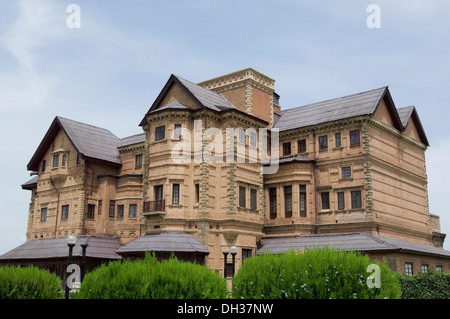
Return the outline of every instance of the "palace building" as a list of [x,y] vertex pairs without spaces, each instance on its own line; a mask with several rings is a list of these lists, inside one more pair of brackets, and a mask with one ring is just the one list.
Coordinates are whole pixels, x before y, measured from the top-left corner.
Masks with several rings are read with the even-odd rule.
[[[70,235],[77,236],[77,244],[88,244],[86,253],[88,270],[106,261],[124,258],[142,258],[147,251],[155,252],[157,258],[167,258],[174,254],[180,259],[201,263],[223,274],[226,270],[224,255],[233,246],[237,247],[236,264],[237,270],[246,259],[263,252],[281,253],[290,250],[324,246],[361,251],[376,259],[386,258],[390,267],[401,273],[413,274],[430,269],[450,270],[450,252],[443,249],[445,234],[441,234],[439,216],[429,212],[425,152],[429,143],[416,108],[412,106],[396,108],[388,86],[307,105],[284,109],[280,107],[280,97],[275,91],[275,80],[253,69],[248,68],[196,84],[172,74],[149,110],[136,123],[143,129],[141,134],[120,138],[106,129],[56,116],[26,167],[34,176],[21,187],[30,191],[27,242],[0,257],[1,264],[36,264],[64,276],[67,263],[67,247],[64,238]],[[74,259],[81,258],[81,249],[74,248]]]

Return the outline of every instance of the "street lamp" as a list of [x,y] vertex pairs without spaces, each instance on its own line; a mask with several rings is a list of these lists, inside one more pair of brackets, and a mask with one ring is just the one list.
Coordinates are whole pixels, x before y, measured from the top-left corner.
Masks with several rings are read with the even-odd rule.
[[[234,276],[235,270],[235,257],[237,253],[237,249],[235,246],[231,246],[230,248],[230,252],[232,256],[232,276]],[[227,278],[227,267],[228,269],[227,260],[228,252],[223,252],[224,258],[224,278]]]
[[235,257],[237,253],[237,248],[235,246],[231,246],[230,248],[230,252],[232,256],[232,276],[234,276],[235,270]]
[[84,278],[86,265],[86,250],[89,245],[86,243],[82,244],[81,243],[82,251],[82,255],[81,272],[81,278],[80,282],[82,282]]
[[[68,262],[68,266],[71,265],[72,261],[72,256],[73,248],[75,245],[76,241],[76,237],[74,236],[68,236],[67,239],[67,244],[69,248]],[[68,299],[69,299],[69,288],[66,281],[65,298]],[[67,277],[68,279],[71,273],[67,272]]]

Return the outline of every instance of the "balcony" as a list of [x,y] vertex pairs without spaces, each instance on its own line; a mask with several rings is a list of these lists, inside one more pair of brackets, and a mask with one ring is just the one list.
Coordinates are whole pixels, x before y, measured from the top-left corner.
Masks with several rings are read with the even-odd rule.
[[145,201],[144,204],[143,215],[146,216],[157,215],[161,215],[165,214],[165,200],[157,200],[155,201]]

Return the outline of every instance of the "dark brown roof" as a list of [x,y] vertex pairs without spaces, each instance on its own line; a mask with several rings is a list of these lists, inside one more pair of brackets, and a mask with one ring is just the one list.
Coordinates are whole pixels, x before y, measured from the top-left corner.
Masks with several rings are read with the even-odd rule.
[[272,238],[267,238],[262,240],[262,247],[257,250],[257,255],[265,252],[276,253],[280,253],[287,252],[292,249],[299,250],[323,247],[333,248],[348,251],[377,252],[406,252],[418,254],[430,255],[450,258],[450,251],[432,246],[379,236],[360,232],[362,233],[351,233],[329,234],[310,235],[294,237]]
[[106,129],[57,116],[52,123],[50,127],[27,166],[28,170],[39,171],[39,163],[53,141],[57,133],[62,129],[66,134],[74,147],[84,158],[103,161],[116,165],[121,165],[121,160],[117,148],[120,143],[120,139]]
[[347,118],[365,115],[373,115],[382,99],[385,99],[387,105],[393,119],[395,127],[401,131],[404,130],[394,105],[387,86],[377,89],[337,98],[285,110],[281,112],[281,116],[277,121],[274,127],[282,131],[315,125],[334,121]]
[[237,108],[232,104],[221,94],[207,89],[201,86],[184,79],[178,76],[172,74],[162,90],[158,96],[141,122],[140,125],[141,126],[145,125],[147,116],[150,112],[154,111],[161,101],[167,92],[174,83],[178,84],[198,105],[201,108],[207,108],[219,112],[225,110],[232,110]]
[[37,186],[38,178],[38,174],[31,179],[25,183],[21,185],[22,189],[25,189],[30,190],[35,187]]
[[[60,238],[31,240],[0,256],[0,260],[35,259],[58,258],[64,258],[68,256],[68,247],[66,242],[67,238],[65,236]],[[112,237],[94,236],[78,236],[73,251],[73,257],[82,256],[82,249],[80,245],[86,243],[89,245],[86,250],[86,256],[89,257],[105,259],[120,259],[120,257],[115,251],[120,247],[118,239]]]
[[426,145],[429,146],[429,142],[426,135],[422,125],[416,109],[415,106],[407,106],[409,107],[405,107],[397,109],[399,115],[402,122],[403,128],[404,126],[405,130],[408,124],[411,119],[413,120],[416,126],[417,130],[422,142]]
[[141,237],[137,238],[121,247],[117,251],[118,254],[134,253],[149,252],[153,251],[158,252],[197,252],[207,254],[209,254],[209,250],[204,247],[198,240],[197,238],[190,234],[179,232],[164,232],[160,233],[147,234]]

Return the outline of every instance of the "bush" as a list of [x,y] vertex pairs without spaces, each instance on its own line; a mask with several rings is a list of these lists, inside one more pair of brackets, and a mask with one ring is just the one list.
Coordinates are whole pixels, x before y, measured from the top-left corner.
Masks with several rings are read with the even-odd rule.
[[[308,250],[304,253],[297,253],[293,251],[279,255],[265,254],[252,258],[246,259],[242,267],[233,279],[232,292],[233,298],[264,298],[275,299],[282,298],[305,299],[342,299],[355,298],[359,299],[376,298],[400,298],[401,292],[397,274],[389,269],[386,264],[371,260],[367,256],[357,252],[351,252],[339,251],[326,248]],[[367,284],[367,278],[373,273],[367,272],[367,268],[371,263],[380,266],[381,288],[369,288]]]
[[450,273],[447,273],[431,270],[424,273],[420,273],[413,276],[401,276],[400,281],[403,294],[402,295],[402,299],[450,299]]
[[58,276],[47,271],[33,266],[27,267],[2,266],[0,269],[0,299],[58,299],[63,298],[62,282]]
[[107,265],[103,265],[89,273],[85,277],[78,293],[71,296],[75,298],[96,299],[202,299],[225,298],[227,293],[226,282],[220,276],[204,266],[186,262],[182,262],[174,258],[160,262],[153,256],[147,254],[144,260],[134,261],[119,261],[111,262]]

